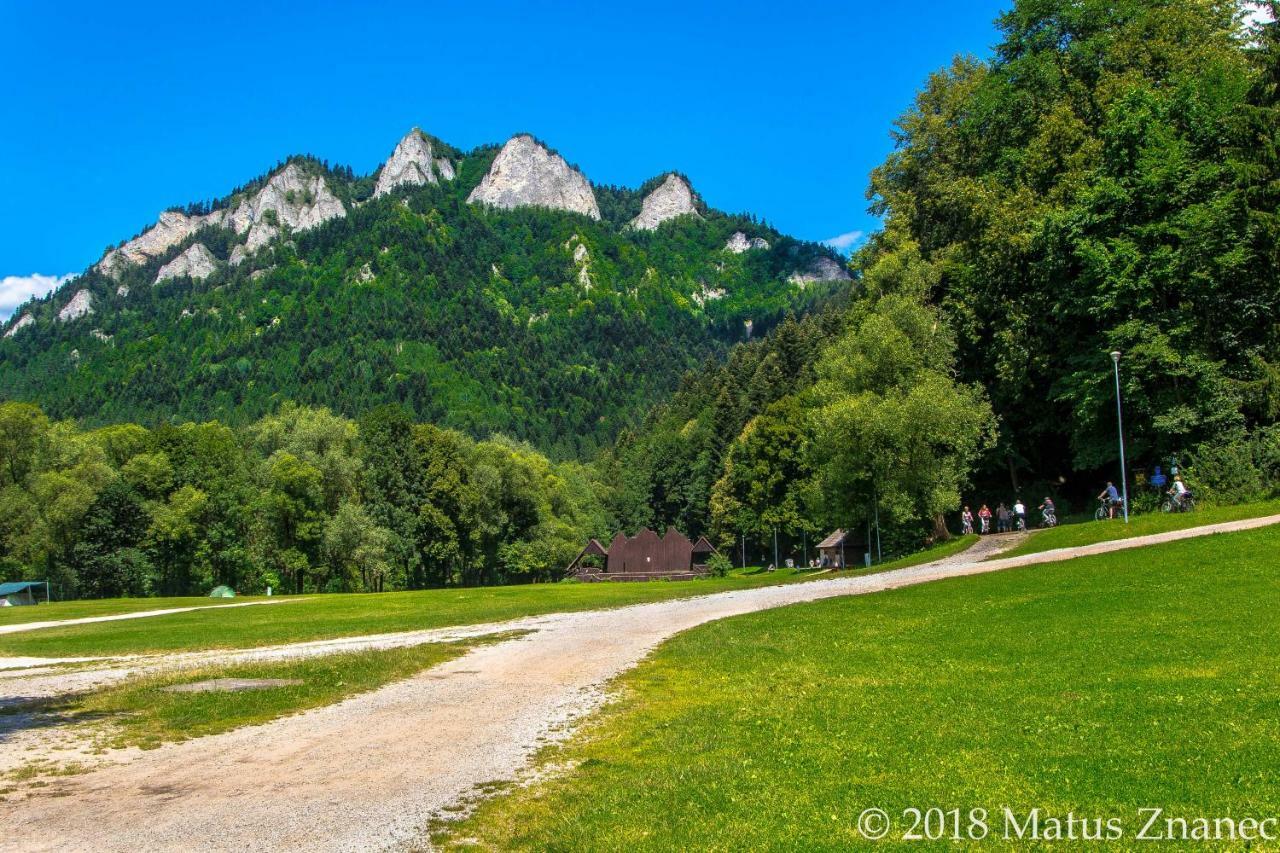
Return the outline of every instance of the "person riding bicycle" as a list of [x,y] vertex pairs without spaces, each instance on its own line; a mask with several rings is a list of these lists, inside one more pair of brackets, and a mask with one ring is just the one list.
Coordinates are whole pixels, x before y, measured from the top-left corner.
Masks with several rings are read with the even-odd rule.
[[1046,526],[1055,526],[1057,522],[1056,515],[1056,508],[1054,503],[1050,497],[1046,496],[1043,502],[1039,507],[1042,514],[1042,523]]
[[992,512],[986,504],[983,504],[978,513],[978,517],[980,522],[981,532],[983,535],[990,533],[991,526]]
[[962,534],[966,535],[974,533],[973,516],[968,506],[964,506],[961,518],[962,522]]
[[1097,499],[1104,502],[1110,518],[1114,519],[1121,500],[1120,494],[1118,490],[1112,482],[1108,481],[1104,490],[1097,495]]
[[1178,508],[1185,508],[1189,491],[1182,479],[1181,476],[1175,476],[1172,487],[1170,488],[1169,492]]
[[1016,529],[1021,531],[1026,530],[1026,508],[1019,497],[1013,506],[1013,512],[1016,522]]

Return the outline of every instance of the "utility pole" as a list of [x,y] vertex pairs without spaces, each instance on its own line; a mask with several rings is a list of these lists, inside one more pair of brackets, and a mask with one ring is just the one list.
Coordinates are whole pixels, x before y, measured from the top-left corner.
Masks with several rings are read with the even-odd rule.
[[776,570],[779,566],[779,556],[778,547],[777,528],[775,525],[773,531],[773,546],[774,558],[773,565]]
[[1119,379],[1118,365],[1121,355],[1121,351],[1114,351],[1110,353],[1113,362],[1117,408],[1117,416],[1122,484],[1122,506],[1125,524],[1129,523],[1129,512],[1127,488],[1127,478],[1122,413],[1121,391]]

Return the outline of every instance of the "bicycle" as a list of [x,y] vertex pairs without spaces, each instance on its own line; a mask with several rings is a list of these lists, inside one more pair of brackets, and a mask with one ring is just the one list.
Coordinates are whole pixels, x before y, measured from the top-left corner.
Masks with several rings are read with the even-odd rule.
[[1162,505],[1162,511],[1166,513],[1181,512],[1194,512],[1196,508],[1196,502],[1193,494],[1189,490],[1182,495],[1181,499],[1177,496],[1168,496]]
[[1055,510],[1045,509],[1042,512],[1042,519],[1041,528],[1051,528],[1056,527],[1058,523]]
[[1094,516],[1097,521],[1108,520],[1112,519],[1111,510],[1111,504],[1105,499],[1100,499],[1099,506]]

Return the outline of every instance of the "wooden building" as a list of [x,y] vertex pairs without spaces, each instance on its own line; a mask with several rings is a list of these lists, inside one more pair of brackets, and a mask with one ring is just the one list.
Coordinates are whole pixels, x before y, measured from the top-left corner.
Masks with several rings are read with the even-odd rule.
[[856,567],[864,564],[867,543],[864,539],[842,529],[837,529],[818,544],[819,567],[842,569],[851,565]]
[[707,573],[706,560],[717,551],[703,536],[694,543],[670,526],[662,538],[648,528],[642,529],[632,538],[619,531],[606,548],[598,539],[592,538],[566,569],[568,575],[586,581],[623,580],[652,580],[657,579],[680,580],[702,576]]

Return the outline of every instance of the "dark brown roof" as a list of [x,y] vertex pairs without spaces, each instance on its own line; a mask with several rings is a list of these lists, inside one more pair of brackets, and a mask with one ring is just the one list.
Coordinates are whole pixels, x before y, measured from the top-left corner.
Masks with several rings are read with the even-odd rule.
[[706,553],[716,553],[717,551],[706,538],[705,536],[701,536],[693,545],[693,553],[697,554]]

